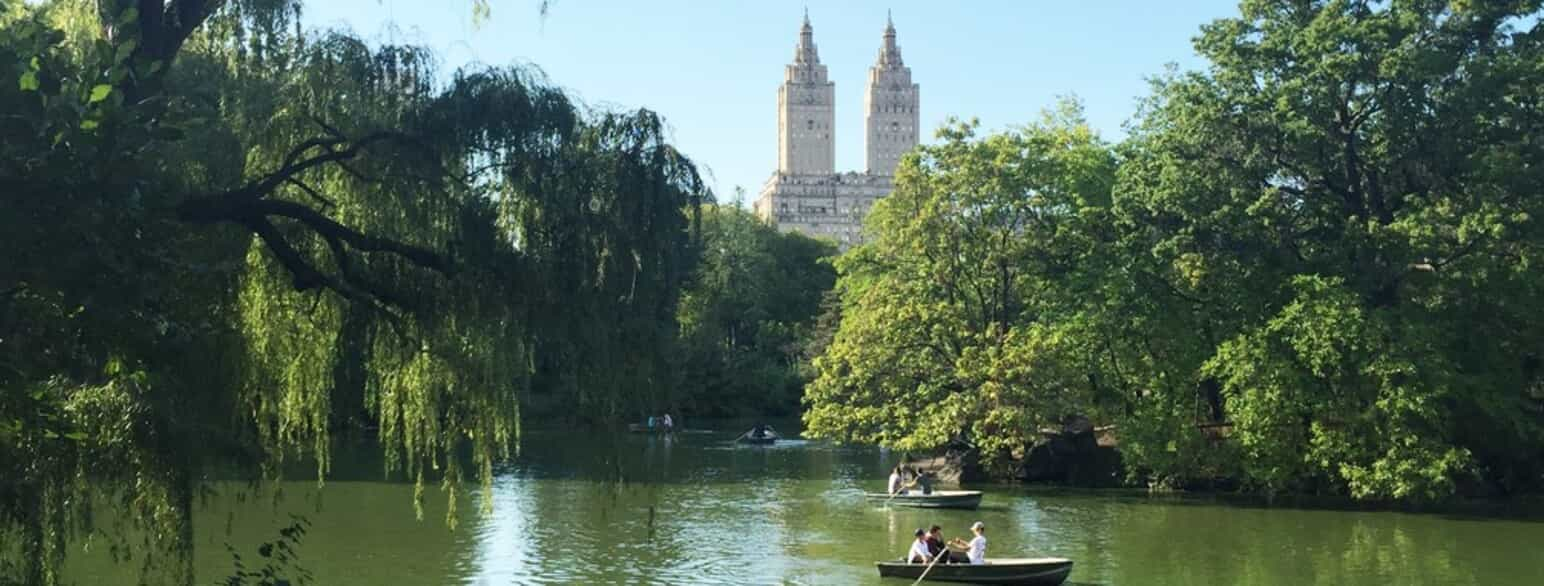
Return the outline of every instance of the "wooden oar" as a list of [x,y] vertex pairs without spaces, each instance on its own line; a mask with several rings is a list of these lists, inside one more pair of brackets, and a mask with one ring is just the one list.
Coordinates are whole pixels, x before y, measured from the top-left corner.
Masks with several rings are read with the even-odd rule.
[[947,547],[938,555],[935,555],[933,560],[919,577],[913,584],[913,586],[920,584],[938,561],[949,554]]

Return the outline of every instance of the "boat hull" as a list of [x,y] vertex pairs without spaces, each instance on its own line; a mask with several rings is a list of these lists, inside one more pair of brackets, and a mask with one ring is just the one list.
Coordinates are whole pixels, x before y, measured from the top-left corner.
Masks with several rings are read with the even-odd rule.
[[775,443],[778,438],[774,437],[753,438],[751,437],[742,437],[737,440],[741,444],[762,445],[770,445]]
[[966,509],[977,509],[982,501],[982,493],[978,491],[935,491],[926,495],[918,493],[898,494],[893,497],[886,493],[866,493],[866,498],[872,503],[919,508]]
[[1073,561],[1062,558],[1035,558],[1031,559],[989,559],[983,564],[935,564],[929,572],[926,564],[910,564],[902,562],[876,562],[880,576],[916,580],[926,572],[925,580],[931,582],[950,582],[984,584],[1004,584],[1026,586],[1056,586],[1062,584],[1071,572]]

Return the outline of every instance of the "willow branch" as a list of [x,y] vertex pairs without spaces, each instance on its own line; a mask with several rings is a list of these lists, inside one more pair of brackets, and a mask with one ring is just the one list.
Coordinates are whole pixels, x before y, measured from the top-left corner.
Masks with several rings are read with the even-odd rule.
[[[407,307],[407,300],[369,281],[354,269],[349,250],[367,253],[385,253],[397,256],[415,265],[449,275],[454,264],[447,256],[423,247],[363,233],[342,224],[311,207],[297,202],[268,197],[282,184],[294,185],[329,208],[332,203],[298,178],[302,173],[328,165],[343,167],[374,143],[404,138],[399,133],[380,132],[351,141],[336,137],[312,139],[300,143],[287,154],[280,168],[233,190],[189,199],[178,205],[177,214],[183,221],[199,224],[232,223],[246,227],[259,237],[293,277],[295,289],[302,291],[319,287],[332,290],[349,299],[367,299],[399,307]],[[276,217],[294,221],[326,241],[336,257],[337,276],[327,275],[297,249],[273,223]]]

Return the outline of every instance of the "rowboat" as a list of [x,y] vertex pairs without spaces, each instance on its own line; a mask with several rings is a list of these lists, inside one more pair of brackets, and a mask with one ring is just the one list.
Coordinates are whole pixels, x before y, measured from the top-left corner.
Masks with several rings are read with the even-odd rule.
[[982,498],[982,491],[958,491],[936,490],[927,495],[914,491],[904,494],[897,494],[892,497],[887,493],[864,493],[867,501],[907,507],[922,508],[973,509],[979,508]]
[[982,564],[934,564],[929,572],[927,564],[915,563],[906,563],[902,561],[876,562],[880,576],[916,580],[926,572],[925,581],[974,583],[981,584],[1004,584],[1028,586],[1056,586],[1062,584],[1071,572],[1073,561],[1063,558],[1004,558],[1000,559],[988,559]]
[[743,435],[736,440],[739,443],[754,445],[770,445],[775,443],[779,438],[776,434],[769,433],[760,437],[748,435]]

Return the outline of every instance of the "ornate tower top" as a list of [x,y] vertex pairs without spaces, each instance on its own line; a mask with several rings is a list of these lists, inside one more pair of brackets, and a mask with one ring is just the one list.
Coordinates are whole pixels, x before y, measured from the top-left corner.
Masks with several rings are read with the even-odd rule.
[[919,118],[919,88],[912,80],[910,69],[905,66],[900,49],[896,42],[896,33],[892,18],[888,14],[882,44],[875,64],[869,69],[869,82],[865,102],[867,131],[866,136],[867,172],[878,175],[893,175],[900,158],[918,144]]
[[875,67],[888,68],[895,68],[904,66],[900,50],[896,42],[896,33],[891,16],[887,10],[887,21],[883,36],[883,43]]
[[820,63],[816,46],[813,41],[813,30],[810,22],[807,8],[806,7],[801,27],[794,62],[799,65],[816,65]]
[[820,63],[817,48],[813,40],[813,29],[806,9],[800,29],[793,62],[785,66],[785,80],[779,91],[779,173],[807,175],[834,173],[834,84],[828,80],[828,67]]

